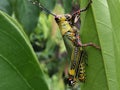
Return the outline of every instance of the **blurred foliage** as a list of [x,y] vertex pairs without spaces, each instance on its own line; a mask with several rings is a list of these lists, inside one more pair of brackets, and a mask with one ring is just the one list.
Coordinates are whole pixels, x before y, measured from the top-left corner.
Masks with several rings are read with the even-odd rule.
[[[68,62],[69,64],[68,58],[64,44],[56,23],[53,17],[49,15],[45,12],[41,10],[37,7],[33,5],[27,0],[0,0],[0,9],[16,19],[22,26],[24,30],[27,34],[33,47],[40,62],[40,64],[45,74],[46,80],[48,83],[50,90],[63,90],[67,87],[64,84],[64,77],[62,77],[67,75],[66,67],[67,69],[68,67]],[[67,13],[73,12],[76,9],[73,7],[77,7],[78,10],[79,6],[79,0],[39,0],[41,3],[43,5],[50,10],[56,13],[62,14]]]
[[[120,6],[119,0],[106,0],[94,0],[91,9],[81,15],[81,18],[82,22],[81,27],[82,31],[81,32],[81,36],[83,43],[89,42],[93,42],[99,45],[100,44],[102,52],[100,52],[91,48],[87,47],[86,50],[89,56],[88,64],[89,62],[89,68],[86,68],[87,79],[87,83],[83,84],[85,85],[80,85],[83,87],[82,90],[94,90],[98,89],[107,90],[118,90],[119,85],[120,81],[120,69],[119,71],[120,57],[119,55],[120,51],[120,46],[119,42],[120,40],[119,24],[120,18],[119,14],[120,14],[119,10]],[[43,71],[50,90],[70,90],[71,88],[67,87],[64,82],[64,77],[67,76],[68,72],[68,68],[69,62],[65,47],[57,25],[53,17],[49,15],[37,7],[33,5],[27,0],[0,0],[0,10],[4,11],[5,12],[9,15],[17,20],[21,25],[28,36],[32,46],[40,62],[40,65]],[[80,1],[83,8],[89,0],[38,0],[38,1],[48,9],[57,14],[71,13],[79,9],[79,8]],[[78,87],[73,88],[71,89],[74,90],[80,90],[79,84]],[[103,16],[104,13],[104,18]]]

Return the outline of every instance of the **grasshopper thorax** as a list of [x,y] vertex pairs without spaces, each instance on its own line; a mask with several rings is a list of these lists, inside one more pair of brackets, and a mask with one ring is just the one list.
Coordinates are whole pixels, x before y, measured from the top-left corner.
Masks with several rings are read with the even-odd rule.
[[66,14],[62,15],[56,15],[55,19],[57,23],[65,21],[70,21],[72,17],[70,14]]
[[70,14],[67,14],[63,15],[57,15],[56,14],[55,19],[60,29],[62,35],[64,36],[68,31],[72,30],[72,28],[70,24],[71,18],[72,16]]

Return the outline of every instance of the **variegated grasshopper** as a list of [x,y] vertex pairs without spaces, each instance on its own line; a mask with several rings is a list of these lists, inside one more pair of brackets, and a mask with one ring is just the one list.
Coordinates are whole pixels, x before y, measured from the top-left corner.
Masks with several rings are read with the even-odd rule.
[[80,16],[80,13],[86,11],[92,2],[93,1],[89,0],[89,2],[85,8],[83,9],[81,9],[77,11],[71,15],[72,14],[57,15],[52,13],[38,2],[36,1],[31,1],[34,5],[38,5],[37,6],[45,11],[55,17],[55,21],[56,21],[60,29],[61,33],[64,39],[65,36],[69,41],[71,41],[73,47],[71,57],[71,64],[69,72],[69,76],[66,80],[69,85],[70,86],[74,86],[76,82],[77,78],[78,79],[80,80],[78,81],[85,82],[85,61],[87,58],[87,54],[83,48],[83,47],[92,46],[98,49],[100,49],[100,47],[92,43],[91,42],[86,44],[82,44],[82,43],[79,36],[79,31],[75,26],[75,25],[78,20]]

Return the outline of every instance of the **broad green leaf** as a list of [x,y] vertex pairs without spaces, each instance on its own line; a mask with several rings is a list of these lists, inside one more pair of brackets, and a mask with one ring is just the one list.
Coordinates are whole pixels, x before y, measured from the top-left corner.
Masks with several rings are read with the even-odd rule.
[[35,54],[27,38],[27,37],[23,31],[20,25],[13,19],[1,11],[0,12],[0,42],[1,40],[0,47],[0,81],[1,79],[0,86],[0,90],[42,90],[48,90],[48,88],[44,79],[44,77],[38,62]]
[[16,3],[14,9],[15,7],[15,14],[18,20],[22,25],[25,30],[28,34],[32,32],[30,31],[33,31],[37,24],[38,19],[39,15],[39,9],[33,5],[31,5],[33,4],[28,1],[30,0],[16,0]]
[[[119,44],[120,38],[120,32],[119,28],[120,14],[119,10],[120,6],[119,0],[111,1],[113,0],[94,0],[90,8],[86,11],[88,12],[82,13],[82,23],[81,30],[82,36],[81,36],[83,43],[91,42],[95,43],[101,47],[101,51],[98,50],[92,47],[88,47],[86,48],[88,53],[88,65],[86,68],[86,74],[87,72],[86,80],[85,84],[81,85],[82,89],[83,90],[119,90],[120,73],[119,75],[120,70],[116,68],[119,68],[120,60],[119,62],[120,56],[119,57],[120,49],[120,42]],[[88,1],[85,1],[81,3],[82,7],[85,7]]]

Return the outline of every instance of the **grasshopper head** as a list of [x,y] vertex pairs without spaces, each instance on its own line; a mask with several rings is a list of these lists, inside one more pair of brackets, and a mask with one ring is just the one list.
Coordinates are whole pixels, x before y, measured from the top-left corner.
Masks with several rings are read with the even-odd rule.
[[70,21],[72,16],[70,14],[66,14],[64,15],[57,15],[55,18],[56,22],[58,23],[64,21]]

